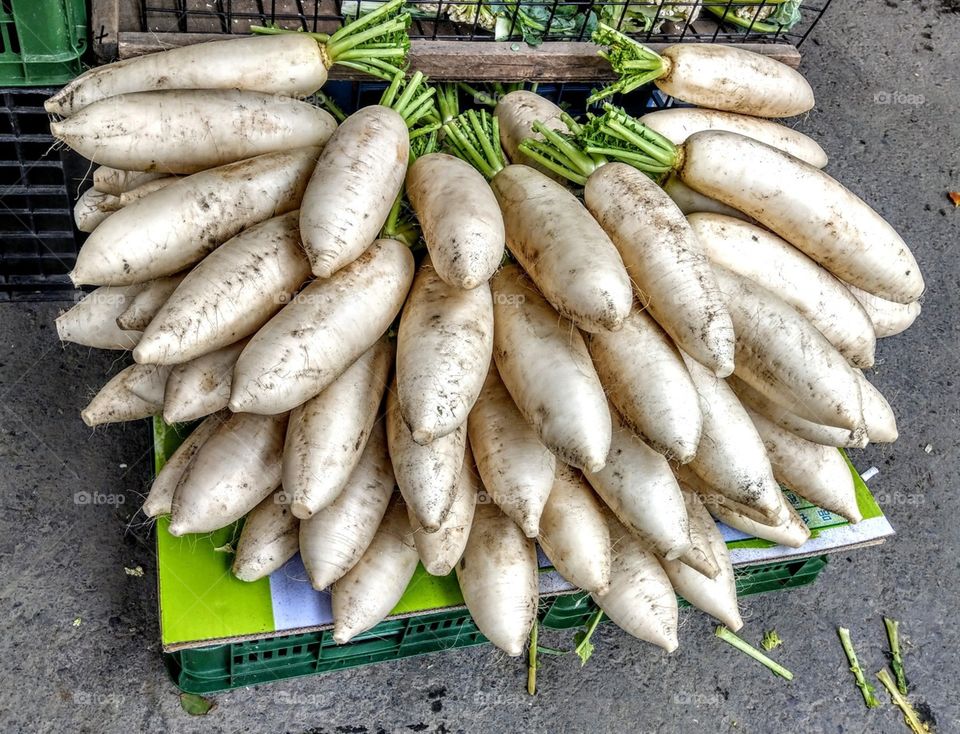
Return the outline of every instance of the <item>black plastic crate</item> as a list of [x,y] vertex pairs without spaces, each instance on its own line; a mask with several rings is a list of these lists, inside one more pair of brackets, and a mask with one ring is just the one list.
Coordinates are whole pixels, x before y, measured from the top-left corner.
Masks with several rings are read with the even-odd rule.
[[89,184],[89,162],[67,149],[55,148],[42,102],[56,90],[52,88],[0,88],[0,301],[19,300],[65,300],[73,297],[74,290],[66,274],[71,270],[84,235],[76,230],[73,220],[73,202]]

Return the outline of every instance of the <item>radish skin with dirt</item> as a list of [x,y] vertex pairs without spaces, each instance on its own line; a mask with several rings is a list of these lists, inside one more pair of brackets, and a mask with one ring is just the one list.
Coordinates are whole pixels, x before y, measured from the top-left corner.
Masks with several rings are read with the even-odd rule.
[[700,439],[702,424],[699,397],[679,351],[671,339],[647,313],[637,307],[626,319],[621,331],[587,335],[587,344],[595,368],[609,399],[629,428],[656,450],[668,458],[684,464],[692,460]]
[[665,572],[654,554],[637,538],[621,525],[611,513],[606,512],[612,550],[611,580],[609,589],[603,594],[590,594],[594,602],[619,627],[636,638],[649,642],[671,652],[677,648],[678,605],[676,595]]
[[180,180],[183,177],[177,176],[166,176],[159,178],[150,180],[128,191],[123,192],[119,196],[119,207],[123,208],[148,195],[164,188]]
[[898,334],[910,327],[921,312],[921,304],[917,301],[906,304],[902,304],[880,298],[849,284],[844,284],[865,310],[873,325],[877,338],[884,338]]
[[188,362],[171,367],[165,384],[163,418],[169,424],[193,421],[226,408],[229,401],[233,371],[237,358],[246,344],[246,339],[202,356]]
[[406,176],[406,193],[419,221],[432,263],[439,277],[450,286],[461,289],[472,289],[490,280],[503,258],[505,243],[504,223],[497,200],[483,176],[469,164],[451,155],[432,153],[417,159],[410,167]]
[[186,273],[175,275],[147,282],[135,293],[126,309],[116,317],[116,321],[118,328],[143,332],[186,275]]
[[494,112],[499,124],[499,141],[510,163],[527,165],[556,180],[564,181],[561,177],[524,154],[519,145],[527,138],[542,139],[541,135],[533,130],[533,123],[538,122],[554,130],[566,133],[567,127],[563,117],[564,113],[560,107],[534,92],[525,90],[518,90],[509,93],[498,101]]
[[464,424],[482,388],[492,357],[494,325],[493,303],[489,286],[485,283],[467,291],[443,281],[429,256],[420,266],[403,309],[397,336],[397,390],[401,414],[415,441],[424,445],[446,435]]
[[152,280],[177,273],[208,255],[220,245],[252,225],[296,209],[317,156],[317,148],[303,148],[285,152],[268,154],[201,172],[184,178],[135,202],[113,214],[89,237],[80,250],[71,278],[74,284],[100,284],[123,285]]
[[414,532],[413,536],[419,557],[427,573],[436,576],[446,576],[451,573],[463,554],[470,532],[481,486],[475,473],[473,457],[468,447],[464,455],[464,460],[454,499],[446,516],[436,532],[428,533],[423,531],[411,507],[407,506],[410,525]]
[[774,543],[794,548],[800,548],[810,537],[810,531],[800,516],[788,501],[781,496],[785,520],[777,525],[772,525],[761,523],[744,515],[735,508],[719,503],[706,503],[710,513],[723,523],[752,537],[768,540]]
[[132,393],[127,386],[127,381],[142,365],[131,365],[113,377],[106,383],[81,412],[81,418],[87,426],[92,427],[104,424],[136,420],[160,414],[162,408],[162,400],[146,400]]
[[247,515],[237,545],[232,568],[233,575],[242,581],[251,582],[267,576],[284,565],[299,550],[299,520],[291,513],[288,502],[284,501],[284,491],[281,489],[266,498]]
[[610,583],[611,550],[610,537],[600,502],[579,471],[558,461],[554,484],[543,511],[540,521],[539,543],[544,553],[563,578],[580,588],[590,592],[605,593]]
[[58,316],[55,323],[59,339],[63,342],[71,342],[85,346],[103,349],[131,350],[136,346],[142,335],[140,330],[127,330],[118,325],[118,318],[129,308],[142,287],[141,285],[112,287],[103,286],[84,296],[80,302]]
[[291,498],[291,510],[298,518],[307,519],[334,501],[347,484],[360,461],[367,443],[375,428],[381,401],[393,362],[394,350],[391,342],[383,337],[321,393],[292,411],[288,425],[283,458],[283,486]]
[[611,446],[605,467],[598,473],[584,472],[586,478],[600,497],[623,525],[659,555],[671,559],[678,558],[690,549],[690,542],[687,514],[679,487],[666,458],[651,448],[633,434],[622,418],[611,411],[614,425]]
[[334,621],[333,639],[338,644],[344,644],[357,635],[371,628],[384,619],[401,598],[415,572],[419,559],[403,502],[396,497],[387,510],[370,544],[356,564],[333,585],[331,602]]
[[898,430],[895,415],[891,406],[884,396],[873,384],[868,381],[861,370],[853,370],[855,376],[860,389],[863,411],[864,423],[867,435],[871,443],[891,443],[896,441],[898,437]]
[[537,616],[539,593],[537,556],[534,541],[524,535],[520,528],[495,505],[489,503],[478,505],[465,550],[456,568],[457,578],[467,607],[480,632],[507,655],[518,656],[522,653]]
[[[690,549],[677,559],[704,576],[713,579],[720,573],[720,566],[711,543],[712,529],[716,529],[715,522],[698,496],[694,492],[681,489],[682,494],[687,513],[690,542]],[[728,552],[724,544],[724,553]]]
[[104,166],[100,166],[93,170],[92,178],[94,190],[119,197],[124,193],[135,189],[153,180],[165,177],[163,173],[149,173],[138,171],[131,171]]
[[280,485],[282,447],[288,414],[265,416],[238,413],[231,416],[204,443],[182,475],[172,499],[172,514],[169,532],[176,537],[191,533],[208,533],[229,525],[247,514]]
[[133,395],[152,403],[159,402],[162,406],[164,399],[166,382],[171,368],[167,366],[147,365],[135,365],[136,368],[129,373],[126,382],[126,386]]
[[386,426],[389,451],[399,489],[405,501],[416,518],[419,528],[428,533],[434,533],[440,530],[457,496],[466,447],[467,437],[466,425],[462,424],[451,432],[425,445],[417,443],[402,418],[395,388],[388,390],[386,404]]
[[255,332],[289,301],[309,276],[309,264],[299,243],[296,210],[251,227],[219,247],[187,274],[149,323],[133,357],[142,363],[184,363],[234,344]]
[[828,272],[782,239],[762,228],[730,217],[701,213],[688,216],[688,220],[712,263],[723,267],[774,293],[808,319],[849,362],[860,367],[871,367],[874,362],[876,338],[869,316],[843,284]]
[[115,212],[119,204],[119,199],[90,188],[81,195],[74,206],[73,215],[75,225],[80,232],[91,233],[101,224]]
[[153,481],[149,492],[143,503],[142,510],[147,517],[153,518],[170,514],[173,495],[182,475],[202,446],[228,417],[227,413],[218,413],[207,418],[191,432],[165,462]]
[[301,556],[313,587],[318,591],[329,587],[357,563],[371,542],[380,525],[395,487],[394,476],[386,446],[386,439],[382,423],[374,426],[360,459],[339,495],[329,504],[300,522],[299,540]]
[[377,240],[355,261],[331,278],[315,280],[256,333],[238,359],[233,382],[230,408],[236,412],[276,413],[294,408],[323,391],[385,333],[402,307],[413,278],[414,262],[409,249],[396,240]]
[[600,471],[605,463],[611,440],[611,420],[605,395],[582,337],[572,324],[555,312],[516,265],[509,265],[500,270],[493,279],[495,329],[494,334],[494,359],[503,382],[523,416],[534,428],[541,442],[560,459],[576,467],[593,471]]
[[50,123],[52,135],[89,160],[118,169],[173,174],[189,174],[263,154],[309,146],[323,147],[337,127],[336,120],[326,111],[298,99],[279,97],[274,93],[242,91],[234,89],[195,89],[141,92],[120,95],[94,103],[68,118]]
[[519,526],[527,537],[536,538],[539,532],[540,517],[553,485],[557,460],[553,453],[542,444],[535,431],[523,417],[503,383],[495,366],[491,365],[485,383],[468,419],[468,433],[478,472],[487,493],[503,512]]

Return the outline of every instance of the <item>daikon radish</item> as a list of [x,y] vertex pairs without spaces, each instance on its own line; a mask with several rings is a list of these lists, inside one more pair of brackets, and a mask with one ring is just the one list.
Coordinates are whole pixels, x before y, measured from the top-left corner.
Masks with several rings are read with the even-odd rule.
[[170,276],[147,282],[135,293],[126,309],[116,317],[116,323],[119,328],[126,330],[143,331],[186,276],[186,272],[176,275]]
[[299,550],[299,521],[291,512],[282,489],[266,498],[247,515],[237,545],[232,568],[233,575],[243,581],[252,582],[264,577],[283,566]]
[[105,166],[100,166],[93,170],[93,188],[102,193],[120,197],[124,192],[130,191],[152,180],[164,177],[162,173],[148,173],[137,171],[130,171],[112,168]]
[[85,424],[91,427],[108,423],[131,421],[159,414],[162,409],[162,396],[157,400],[155,395],[152,399],[144,399],[131,392],[127,385],[128,380],[145,367],[141,365],[131,365],[110,379],[93,398],[80,415]]
[[884,396],[873,384],[868,381],[861,370],[853,370],[860,388],[866,432],[870,442],[875,443],[891,443],[897,440],[899,434],[895,415],[890,405]]
[[196,358],[188,362],[170,367],[164,391],[164,419],[168,424],[196,420],[228,407],[233,371],[237,358],[246,344],[246,339],[236,343]]
[[533,122],[539,122],[552,129],[566,131],[567,127],[563,120],[564,113],[562,109],[539,94],[525,90],[519,90],[508,93],[498,101],[494,112],[499,124],[499,140],[509,161],[515,164],[523,164],[534,168],[556,180],[559,176],[525,155],[520,148],[520,144],[526,138],[543,139],[533,129]]
[[715,528],[715,521],[703,504],[698,495],[691,491],[682,491],[685,506],[687,511],[690,541],[690,549],[677,559],[695,570],[711,579],[716,577],[720,572],[719,564],[710,541],[711,535],[711,528]]
[[719,503],[707,504],[709,511],[721,522],[750,536],[767,540],[782,545],[795,548],[801,547],[810,537],[810,531],[799,515],[786,499],[782,497],[782,503],[785,510],[786,520],[778,525],[762,524],[738,512],[730,506]]
[[921,304],[917,301],[906,304],[902,304],[880,298],[849,284],[845,284],[852,294],[856,298],[868,315],[873,325],[877,338],[884,338],[898,334],[909,328],[921,312]]
[[143,286],[134,285],[113,287],[103,286],[84,296],[80,302],[58,316],[56,320],[56,328],[60,340],[102,349],[134,349],[141,336],[141,330],[126,330],[117,325],[117,319],[130,305]]

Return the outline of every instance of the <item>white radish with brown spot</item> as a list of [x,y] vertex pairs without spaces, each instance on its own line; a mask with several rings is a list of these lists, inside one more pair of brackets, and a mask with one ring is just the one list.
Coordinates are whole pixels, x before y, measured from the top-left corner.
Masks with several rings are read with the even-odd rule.
[[418,158],[409,168],[406,175],[406,194],[420,224],[430,257],[438,276],[450,286],[462,289],[472,289],[488,281],[499,266],[504,254],[505,240],[504,222],[495,196],[483,176],[469,164],[453,156],[441,153],[432,153]]
[[619,329],[632,308],[632,289],[624,263],[610,238],[575,196],[563,186],[535,170],[524,165],[508,165],[493,177],[490,184],[500,205],[505,226],[507,247],[546,298],[560,314],[588,332]]
[[678,558],[689,550],[691,543],[686,508],[678,485],[667,459],[635,436],[620,416],[611,411],[614,423],[611,446],[605,467],[598,473],[585,472],[586,479],[623,525],[659,555],[671,559]]
[[133,286],[103,286],[84,296],[80,302],[58,316],[55,323],[59,339],[64,342],[71,342],[94,348],[128,350],[133,349],[139,341],[142,334],[140,330],[127,330],[120,327],[116,321],[129,307],[143,286]]
[[234,366],[247,341],[242,340],[171,368],[165,384],[163,418],[167,424],[193,421],[228,407]]
[[491,366],[482,390],[468,418],[469,441],[485,491],[501,510],[519,526],[527,537],[536,538],[544,506],[552,489],[557,460],[553,453],[542,444],[533,428],[523,417],[500,378],[495,365]]
[[563,578],[585,591],[603,593],[609,588],[611,570],[611,545],[609,531],[598,499],[579,471],[558,461],[554,484],[543,511],[540,521],[539,543],[545,554]]
[[329,505],[341,494],[359,463],[373,431],[382,432],[382,427],[374,428],[393,362],[394,352],[392,342],[382,337],[338,378],[318,395],[292,411],[287,431],[283,460],[283,486],[291,498],[291,509],[295,516],[305,520]]
[[492,296],[486,283],[467,291],[443,281],[429,256],[420,266],[403,309],[397,336],[397,391],[401,414],[415,441],[424,445],[444,436],[464,424],[479,394],[490,365],[493,347],[494,319]]
[[246,517],[237,545],[232,568],[233,575],[242,581],[252,582],[265,577],[282,567],[299,550],[299,521],[291,512],[283,490],[281,489],[261,501]]
[[300,244],[297,226],[298,215],[295,211],[250,227],[218,248],[191,270],[151,320],[134,356],[139,362],[183,363],[233,344],[257,331],[290,300],[309,276],[309,264]]
[[630,429],[656,450],[668,458],[684,464],[693,459],[703,428],[699,397],[679,351],[673,342],[651,316],[639,309],[633,309],[620,331],[587,335],[586,341],[595,368],[609,399]]
[[415,572],[419,560],[414,543],[406,509],[398,496],[387,510],[370,544],[356,564],[333,585],[331,603],[334,622],[333,639],[338,644],[344,644],[357,635],[373,627],[385,618],[401,598]]
[[202,259],[223,243],[252,225],[297,209],[318,153],[318,148],[301,148],[283,152],[266,154],[188,176],[127,206],[111,215],[83,244],[70,277],[74,284],[102,284],[121,285],[147,281],[177,273]]
[[721,131],[705,131],[693,134],[684,144],[677,173],[687,185],[745,213],[802,251],[841,279],[877,296],[900,303],[915,302],[924,292],[924,282],[915,258],[902,238],[882,217],[862,200],[824,172],[790,155],[757,141],[733,133]]
[[160,414],[162,408],[162,395],[157,399],[144,399],[132,393],[127,384],[129,379],[137,376],[138,372],[148,368],[142,365],[130,365],[108,381],[91,400],[89,404],[81,411],[81,417],[86,425],[92,427],[104,424],[136,420]]
[[117,95],[94,103],[66,119],[50,122],[52,135],[92,162],[124,170],[178,174],[189,174],[264,154],[310,146],[323,146],[337,127],[336,119],[327,112],[306,102],[272,93],[204,88],[184,90],[158,90]]
[[144,331],[149,324],[186,276],[186,272],[177,275],[161,278],[145,283],[136,293],[125,310],[117,316],[116,321],[118,327],[125,330]]
[[499,124],[499,136],[502,147],[511,163],[527,165],[556,180],[565,183],[559,176],[524,154],[519,145],[526,139],[542,140],[544,136],[533,130],[533,122],[539,122],[551,129],[564,133],[568,132],[567,126],[562,119],[563,110],[539,94],[526,90],[518,90],[508,93],[498,101],[494,112]]
[[248,513],[280,485],[282,447],[288,414],[265,416],[238,413],[223,422],[200,448],[181,477],[173,496],[171,522],[168,529],[172,535],[179,536],[191,533],[209,533],[233,523]]
[[417,443],[402,418],[395,389],[389,389],[386,402],[386,426],[389,451],[400,492],[417,520],[419,528],[428,533],[434,533],[440,530],[457,496],[466,447],[467,437],[466,425],[462,424],[451,432],[425,445]]
[[403,185],[409,154],[409,136],[406,123],[397,111],[381,105],[363,107],[341,124],[325,146],[303,195],[300,217],[301,236],[315,276],[326,279],[355,260],[368,248],[382,228]]
[[306,519],[301,520],[299,540],[301,556],[313,587],[318,591],[329,587],[357,563],[371,542],[382,520],[395,487],[395,481],[386,446],[386,439],[382,423],[374,426],[361,457],[342,490],[332,502]]
[[256,334],[240,356],[235,370],[230,404],[231,410],[271,413],[292,409],[324,390],[385,333],[401,309],[414,276],[414,261],[409,249],[396,240],[377,240],[356,260],[331,278],[314,280]]
[[579,468],[597,472],[604,467],[611,440],[611,420],[605,395],[582,337],[572,324],[554,311],[517,266],[511,265],[500,270],[493,279],[495,329],[494,334],[494,359],[503,382],[523,416],[534,427],[541,442],[562,460]]
[[605,164],[589,177],[584,192],[586,205],[616,245],[637,290],[638,299],[680,348],[722,377],[733,371],[734,334],[732,325],[714,276],[702,247],[679,208],[646,174],[624,163]]
[[874,364],[876,337],[869,316],[843,284],[827,271],[791,245],[763,228],[726,216],[702,213],[690,215],[688,220],[711,262],[735,273],[774,293],[808,319],[846,359],[856,366],[868,367]]
[[537,557],[534,541],[524,535],[520,528],[495,505],[489,503],[478,505],[465,550],[456,568],[457,578],[467,607],[480,632],[509,656],[520,656],[537,619],[539,593],[539,579]]

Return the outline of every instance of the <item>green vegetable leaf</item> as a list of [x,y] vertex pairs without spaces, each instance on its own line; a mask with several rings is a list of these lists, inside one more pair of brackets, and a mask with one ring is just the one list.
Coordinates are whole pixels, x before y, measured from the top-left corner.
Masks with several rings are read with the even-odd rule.
[[764,650],[769,651],[782,645],[783,641],[775,630],[769,630],[764,633],[761,644]]
[[213,700],[199,695],[187,693],[180,693],[180,703],[183,710],[187,713],[193,716],[202,716],[206,715],[216,707],[217,703]]
[[581,662],[581,667],[587,663],[596,648],[590,641],[587,630],[580,630],[574,635],[575,651]]

